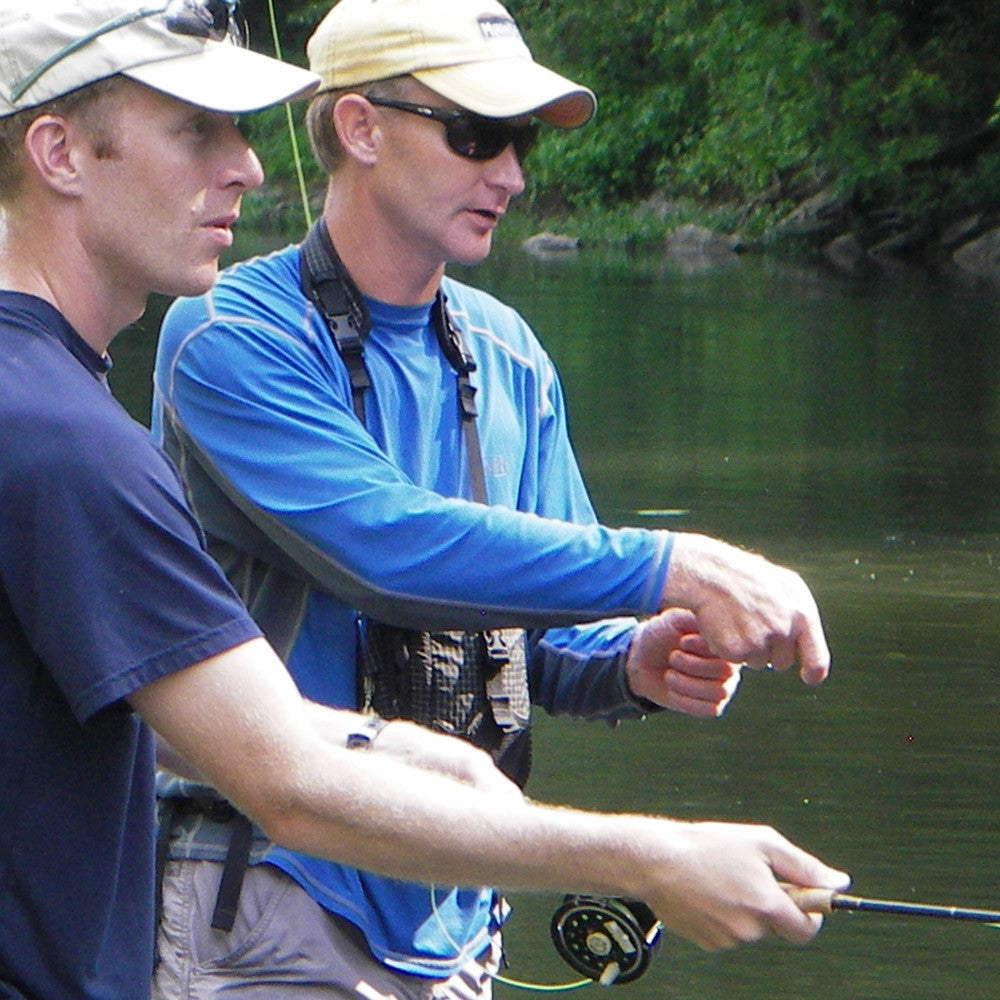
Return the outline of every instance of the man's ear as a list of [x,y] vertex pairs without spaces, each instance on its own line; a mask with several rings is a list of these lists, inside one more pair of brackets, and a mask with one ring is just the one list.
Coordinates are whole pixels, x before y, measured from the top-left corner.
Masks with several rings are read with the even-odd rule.
[[375,120],[374,107],[360,94],[346,94],[336,102],[332,114],[337,135],[345,151],[356,160],[367,166],[372,166],[377,161],[381,138],[381,131]]
[[23,147],[28,169],[34,172],[39,181],[62,195],[75,196],[80,191],[80,184],[78,147],[83,138],[81,131],[64,117],[59,115],[44,114],[35,119],[26,130]]

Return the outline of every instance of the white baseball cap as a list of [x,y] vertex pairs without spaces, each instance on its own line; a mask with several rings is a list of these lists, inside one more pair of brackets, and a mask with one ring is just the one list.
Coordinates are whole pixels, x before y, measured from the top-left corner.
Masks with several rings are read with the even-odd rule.
[[319,79],[308,71],[252,51],[239,45],[235,3],[230,0],[156,0],[144,4],[121,0],[0,0],[0,118],[42,104],[103,78],[121,74],[189,104],[228,114],[250,113],[312,92]]
[[317,27],[307,46],[310,68],[322,77],[322,90],[346,88],[408,74],[445,98],[473,112],[490,118],[512,118],[530,114],[561,128],[575,128],[587,122],[597,109],[594,93],[535,62],[512,17],[496,0],[340,0]]

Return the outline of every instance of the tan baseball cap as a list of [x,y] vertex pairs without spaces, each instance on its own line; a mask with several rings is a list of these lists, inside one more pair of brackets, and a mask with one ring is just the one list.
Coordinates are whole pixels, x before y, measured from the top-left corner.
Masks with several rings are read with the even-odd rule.
[[512,17],[496,0],[340,0],[317,27],[307,46],[310,68],[321,76],[323,90],[344,88],[409,74],[445,98],[477,114],[494,118],[511,118],[531,114],[561,128],[575,128],[587,122],[597,109],[594,93],[535,62]]
[[191,105],[229,114],[248,113],[308,94],[318,85],[318,78],[305,70],[235,45],[234,6],[226,0],[156,0],[143,4],[121,0],[0,0],[0,118],[46,102],[101,79],[120,73]]

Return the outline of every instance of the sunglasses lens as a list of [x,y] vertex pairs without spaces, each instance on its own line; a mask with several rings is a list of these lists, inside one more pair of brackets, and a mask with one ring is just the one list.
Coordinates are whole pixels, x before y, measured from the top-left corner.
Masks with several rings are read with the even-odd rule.
[[453,151],[464,157],[475,160],[491,159],[501,151],[496,148],[497,137],[489,126],[493,123],[466,114],[462,114],[450,120],[446,126],[446,137],[449,145]]
[[475,160],[486,160],[498,157],[512,142],[519,159],[523,159],[537,138],[537,126],[533,124],[524,126],[512,126],[505,122],[463,114],[447,123],[446,132],[448,144],[459,155]]

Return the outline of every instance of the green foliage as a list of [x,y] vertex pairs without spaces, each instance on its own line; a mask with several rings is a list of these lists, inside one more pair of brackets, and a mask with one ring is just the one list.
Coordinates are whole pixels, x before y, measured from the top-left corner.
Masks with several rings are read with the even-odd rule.
[[[602,4],[565,0],[523,0],[508,5],[518,18],[537,57],[595,88],[602,100],[598,120],[585,131],[547,139],[531,165],[534,176],[529,196],[545,207],[561,197],[568,206],[605,205],[659,191],[672,198],[689,196],[716,202],[766,200],[776,204],[826,180],[862,199],[878,195],[906,200],[921,196],[904,169],[909,162],[927,158],[963,132],[981,126],[993,111],[1000,79],[995,52],[1000,33],[1000,5],[974,2],[940,3],[929,0],[742,0],[673,0],[642,4],[622,0]],[[973,188],[989,179],[966,176],[963,188]]]
[[[537,60],[591,87],[600,97],[595,121],[572,133],[547,130],[528,163],[528,189],[523,200],[537,214],[589,211],[606,220],[636,217],[615,207],[632,205],[651,195],[740,207],[742,223],[766,225],[767,217],[825,182],[858,200],[882,199],[923,211],[993,200],[992,159],[970,161],[932,176],[909,168],[1000,116],[999,3],[981,0],[508,0],[506,7],[515,16]],[[272,201],[279,205],[297,201],[284,117],[271,112],[249,126],[274,183]],[[287,0],[277,11],[286,58],[303,52],[306,38],[329,5],[315,0]],[[251,0],[257,46],[267,51],[266,0]],[[303,141],[303,155],[314,196],[322,185]]]
[[284,107],[271,109],[245,118],[241,121],[241,128],[258,155],[265,169],[266,183],[261,189],[251,193],[244,201],[244,217],[255,225],[267,228],[305,229],[305,216],[298,176],[300,166],[310,206],[310,216],[314,218],[320,212],[325,184],[325,178],[313,159],[302,122],[304,105],[298,104],[291,107],[298,153],[298,167],[289,131],[287,112]]

